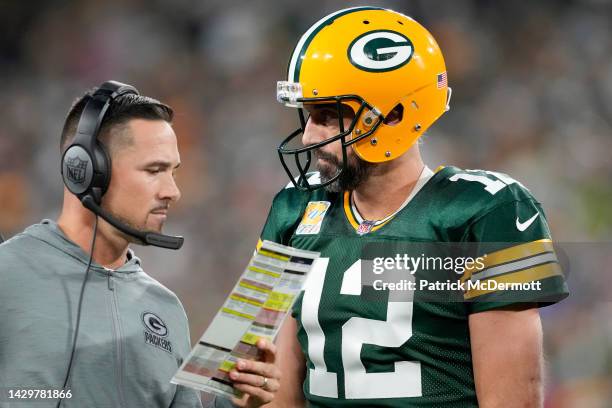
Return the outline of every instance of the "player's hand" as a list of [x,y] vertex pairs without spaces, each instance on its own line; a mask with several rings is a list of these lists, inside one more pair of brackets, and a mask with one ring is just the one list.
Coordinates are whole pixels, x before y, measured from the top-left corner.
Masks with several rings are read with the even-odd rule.
[[250,408],[259,407],[272,401],[276,392],[280,387],[280,382],[281,374],[279,369],[276,365],[276,346],[272,343],[261,338],[257,343],[257,347],[262,353],[261,361],[243,360],[239,360],[234,369],[229,372],[235,388],[245,393],[241,399],[233,398],[232,401],[236,406]]

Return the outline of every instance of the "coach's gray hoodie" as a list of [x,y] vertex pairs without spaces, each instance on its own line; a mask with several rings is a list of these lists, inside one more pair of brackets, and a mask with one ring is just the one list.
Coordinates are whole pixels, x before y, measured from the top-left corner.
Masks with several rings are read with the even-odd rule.
[[[127,408],[138,407],[200,407],[199,393],[187,388],[171,384],[170,379],[190,350],[189,331],[185,311],[175,295],[143,271],[139,259],[130,252],[129,261],[113,272],[93,262],[85,290],[77,347],[69,385],[73,397],[64,400],[61,406],[78,408],[89,407]],[[45,220],[39,224],[33,225],[0,246],[0,407],[55,407],[57,399],[49,399],[44,402],[11,399],[10,390],[26,389],[57,390],[61,388],[68,364],[76,321],[78,299],[89,255],[65,236],[54,221]]]

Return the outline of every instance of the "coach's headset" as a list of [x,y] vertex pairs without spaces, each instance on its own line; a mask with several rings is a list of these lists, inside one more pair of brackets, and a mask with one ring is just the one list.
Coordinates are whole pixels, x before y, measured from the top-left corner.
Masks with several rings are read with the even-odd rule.
[[111,80],[103,83],[89,98],[80,117],[73,142],[65,151],[62,157],[61,171],[63,180],[68,190],[79,198],[84,206],[119,230],[137,239],[142,245],[149,245],[176,250],[182,247],[184,240],[183,236],[173,236],[152,232],[144,232],[131,227],[120,221],[100,206],[102,197],[105,193],[109,185],[111,177],[111,159],[104,147],[97,139],[98,134],[105,115],[110,106],[118,97],[129,94],[139,95],[137,89],[130,85]]

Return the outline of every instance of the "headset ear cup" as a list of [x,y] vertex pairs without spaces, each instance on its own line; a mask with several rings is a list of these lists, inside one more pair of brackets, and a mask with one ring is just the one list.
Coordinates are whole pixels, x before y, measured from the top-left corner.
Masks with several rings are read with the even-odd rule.
[[95,200],[99,204],[102,197],[106,192],[110,183],[112,166],[110,154],[103,144],[97,141],[94,153],[96,157],[97,166],[96,170],[95,181],[92,186],[92,190],[97,188],[97,191],[93,191]]
[[62,168],[61,173],[65,186],[74,194],[80,198],[89,192],[95,180],[95,170],[93,166],[92,159],[86,150],[82,146],[76,145],[71,145],[64,153],[62,159]]

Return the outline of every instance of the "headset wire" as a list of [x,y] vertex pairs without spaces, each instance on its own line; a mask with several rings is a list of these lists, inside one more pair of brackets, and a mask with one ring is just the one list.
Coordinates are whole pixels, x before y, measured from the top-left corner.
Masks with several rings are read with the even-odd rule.
[[[96,214],[93,231],[93,235],[88,263],[85,271],[85,275],[81,286],[78,303],[77,312],[77,316],[71,351],[70,358],[64,381],[61,390],[65,392],[70,376],[75,354],[80,325],[82,305],[85,287],[88,280],[89,270],[90,272],[93,256],[95,243],[97,234],[98,221],[98,217]],[[60,407],[64,397],[60,397],[56,406],[56,408]]]

